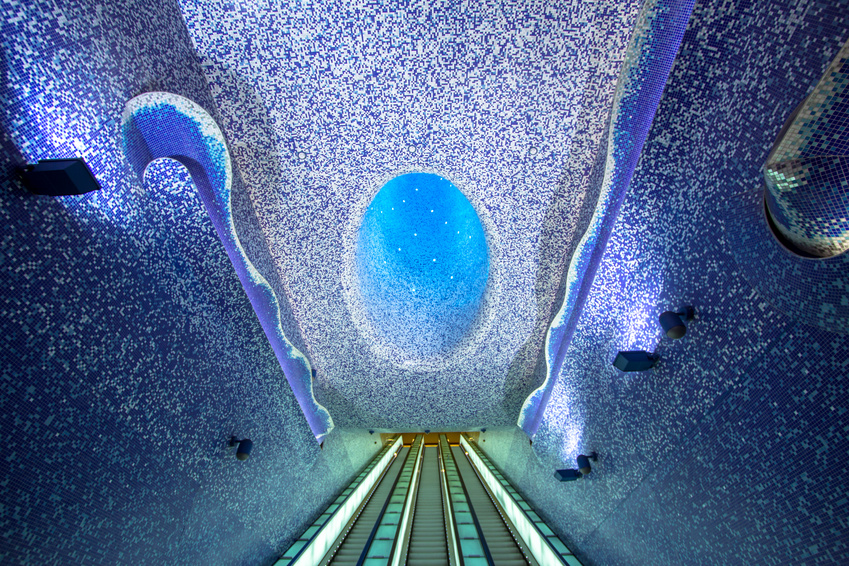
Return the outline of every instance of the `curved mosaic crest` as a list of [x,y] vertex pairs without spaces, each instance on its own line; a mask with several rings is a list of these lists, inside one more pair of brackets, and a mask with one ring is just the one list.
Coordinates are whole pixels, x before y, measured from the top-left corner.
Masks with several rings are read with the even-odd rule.
[[241,181],[234,174],[230,156],[223,134],[213,119],[202,107],[181,96],[162,92],[152,92],[137,96],[128,102],[122,118],[122,129],[125,153],[136,175],[142,180],[147,164],[159,158],[172,158],[187,168],[258,318],[313,433],[319,442],[333,429],[333,421],[329,413],[315,398],[312,383],[312,368],[306,357],[292,345],[283,333],[278,301],[271,287],[253,265],[240,242],[234,226],[230,197],[233,184]]
[[849,97],[846,90],[849,82],[849,41],[841,50],[813,91],[789,118],[767,160],[764,170],[767,206],[777,237],[792,251],[808,257],[825,258],[835,256],[849,249],[849,138],[846,134],[846,125],[849,118]]
[[606,164],[597,206],[590,223],[569,264],[563,303],[548,329],[545,346],[546,364],[546,380],[526,399],[516,423],[532,438],[538,429],[563,365],[579,317],[640,155],[693,7],[693,0],[685,0],[666,3],[650,0],[642,9],[614,98],[609,127]]

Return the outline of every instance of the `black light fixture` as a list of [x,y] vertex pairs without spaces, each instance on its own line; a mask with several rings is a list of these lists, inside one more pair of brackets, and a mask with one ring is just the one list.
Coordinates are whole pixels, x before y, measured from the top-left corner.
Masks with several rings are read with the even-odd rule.
[[240,440],[235,437],[237,436],[232,436],[229,442],[229,446],[232,447],[238,446],[236,454],[236,458],[241,461],[247,460],[252,450],[253,444],[251,440],[247,439]]
[[592,469],[590,464],[590,460],[594,461],[594,462],[598,460],[598,455],[594,450],[589,456],[581,454],[577,458],[578,469],[566,469],[556,470],[554,475],[560,482],[573,481],[580,479],[585,475],[591,473]]
[[579,471],[584,475],[591,473],[592,469],[591,470],[590,460],[597,463],[598,457],[598,453],[594,451],[588,456],[582,454],[577,457],[577,463]]
[[659,359],[659,356],[645,351],[619,351],[612,364],[618,369],[624,372],[644,371],[653,367]]
[[662,313],[659,317],[659,321],[667,337],[674,339],[679,339],[685,335],[687,330],[684,321],[691,321],[695,316],[695,309],[691,306],[686,306],[679,312],[667,311]]
[[26,188],[32,193],[42,195],[57,196],[79,195],[102,189],[83,158],[73,158],[71,159],[44,159],[35,164],[28,165],[20,170],[20,176]]

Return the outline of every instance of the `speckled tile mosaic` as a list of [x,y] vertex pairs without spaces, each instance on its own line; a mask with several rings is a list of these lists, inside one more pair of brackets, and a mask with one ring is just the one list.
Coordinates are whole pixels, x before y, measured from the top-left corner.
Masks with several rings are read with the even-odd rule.
[[[230,140],[294,315],[303,334],[307,355],[318,371],[316,395],[338,425],[389,428],[465,428],[491,424],[512,424],[525,397],[540,383],[534,369],[554,309],[567,248],[579,238],[578,220],[593,189],[587,185],[604,133],[621,66],[640,7],[639,2],[575,2],[556,5],[535,1],[437,4],[427,1],[382,4],[371,2],[295,4],[187,0],[180,3],[223,118],[221,126]],[[377,324],[364,302],[355,264],[360,223],[378,190],[394,176],[413,171],[436,174],[450,180],[473,205],[487,237],[489,273],[479,312],[470,325],[457,325],[445,342],[454,346],[434,355],[420,336],[428,331],[423,325]],[[382,326],[410,336],[387,338]]]
[[849,249],[849,149],[849,137],[846,135],[849,119],[849,44],[843,46],[814,89],[791,115],[764,167],[768,208],[779,237],[804,256],[822,258],[835,256]]
[[[847,267],[845,254],[826,260],[803,259],[785,250],[771,234],[764,215],[763,165],[788,115],[813,89],[849,35],[848,3],[729,3],[697,2],[639,162],[532,447],[519,429],[488,430],[480,443],[516,486],[588,565],[662,564],[849,564],[849,506],[843,485],[849,476],[846,433],[849,428],[849,338],[846,333]],[[692,304],[698,313],[684,338],[674,341],[664,337],[657,321],[659,313]],[[646,350],[660,354],[660,363],[649,372],[621,373],[610,364],[619,350]],[[574,466],[577,454],[597,450],[601,459],[585,481],[560,483],[552,476],[555,469]]]
[[[8,440],[0,464],[0,564],[268,564],[290,544],[377,450],[376,439],[358,427],[413,430],[489,427],[480,445],[586,565],[849,564],[847,431],[849,427],[849,255],[813,260],[791,254],[772,236],[764,214],[764,164],[789,114],[815,87],[849,35],[849,3],[836,2],[665,2],[292,3],[212,0],[92,1],[8,0],[2,4],[0,153],[3,353],[0,422]],[[462,322],[436,346],[394,319],[382,327],[381,284],[415,294],[372,262],[391,249],[382,238],[417,215],[359,230],[376,194],[390,179],[409,172],[435,173],[462,193],[444,219],[484,233],[487,249],[473,248],[468,294],[453,295],[447,286],[426,289],[460,306]],[[35,197],[14,178],[13,167],[39,158],[84,156],[104,190],[81,197]],[[683,340],[663,339],[656,316],[690,303],[698,312]],[[657,351],[661,362],[648,373],[622,374],[610,365],[617,350]],[[579,482],[558,483],[552,474],[592,449],[601,454],[592,474]],[[191,111],[157,113],[155,104],[127,109],[128,101],[155,91]],[[190,151],[209,118],[222,128],[208,159]],[[250,460],[238,463],[225,445],[230,434],[250,436],[256,444]],[[176,148],[185,165],[216,177],[195,187],[185,169],[170,159],[147,162]],[[458,251],[454,237],[429,243],[426,251]],[[843,147],[845,119],[833,115],[835,147]],[[127,132],[147,120],[137,144]],[[191,113],[201,130],[184,128]]]
[[[3,228],[0,251],[3,338],[0,423],[5,438],[0,473],[0,564],[254,564],[272,561],[358,471],[378,448],[366,432],[336,430],[320,450],[199,196],[184,170],[173,161],[158,161],[146,170],[144,184],[132,173],[122,145],[121,117],[129,98],[147,90],[167,90],[187,97],[217,113],[176,4],[169,2],[38,2],[2,3],[2,70],[0,130]],[[104,189],[81,197],[46,197],[27,194],[15,177],[13,168],[39,158],[84,156]],[[237,462],[226,443],[232,433],[251,437],[256,447],[249,462]],[[245,242],[254,251],[258,242]]]

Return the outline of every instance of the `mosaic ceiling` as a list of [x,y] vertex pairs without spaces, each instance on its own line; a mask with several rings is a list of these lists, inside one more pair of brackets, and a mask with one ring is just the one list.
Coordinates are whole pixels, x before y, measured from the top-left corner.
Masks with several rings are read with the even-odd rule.
[[[434,5],[426,1],[386,7],[364,2],[286,5],[184,0],[180,6],[221,113],[221,126],[259,222],[278,280],[269,282],[290,306],[295,336],[287,337],[306,354],[316,372],[315,398],[330,411],[336,425],[386,428],[457,427],[515,424],[522,402],[543,380],[538,367],[546,331],[556,311],[567,251],[583,236],[576,223],[581,211],[595,206],[588,179],[602,146],[617,83],[640,6],[637,1],[605,6],[597,3],[493,2],[481,5]],[[485,234],[488,275],[478,308],[464,314],[439,346],[427,338],[434,319],[397,315],[387,323],[374,318],[375,293],[363,292],[357,260],[360,227],[377,192],[392,178],[410,172],[432,173],[452,182],[473,207]]]

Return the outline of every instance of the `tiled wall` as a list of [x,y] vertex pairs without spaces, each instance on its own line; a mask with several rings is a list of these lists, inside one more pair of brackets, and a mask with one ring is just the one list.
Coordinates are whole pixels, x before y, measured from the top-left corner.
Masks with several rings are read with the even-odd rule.
[[846,134],[849,116],[849,46],[845,44],[814,89],[792,114],[770,154],[764,169],[767,203],[779,238],[804,256],[830,257],[849,250],[849,194],[847,190],[849,170],[849,138]]
[[[176,4],[168,2],[19,2],[2,4],[2,71],[0,131],[3,146],[0,245],[2,334],[0,416],[4,438],[4,457],[0,461],[0,564],[125,564],[270,563],[377,450],[374,438],[363,432],[336,431],[320,451],[197,193],[183,169],[168,161],[152,165],[142,185],[128,167],[121,143],[120,118],[126,101],[142,91],[161,90],[181,94],[217,115]],[[104,189],[82,197],[41,197],[28,194],[14,178],[13,168],[29,160],[84,155]],[[254,440],[254,453],[248,462],[237,462],[225,445],[230,434],[246,435]]]
[[[698,1],[624,205],[603,258],[552,399],[532,448],[519,429],[488,431],[480,444],[574,550],[590,565],[687,564],[841,564],[849,561],[845,485],[849,477],[846,431],[849,426],[849,338],[834,316],[847,296],[845,259],[824,268],[802,265],[776,242],[763,219],[763,178],[761,168],[787,116],[812,89],[849,34],[849,5],[845,2],[737,3]],[[674,342],[662,336],[657,320],[661,311],[694,304],[699,314],[684,338]],[[618,350],[644,349],[661,354],[660,364],[649,372],[624,374],[609,365]],[[555,468],[574,467],[576,454],[598,450],[601,459],[592,475],[580,482],[558,483],[553,476]],[[750,212],[757,203],[760,221]]]

